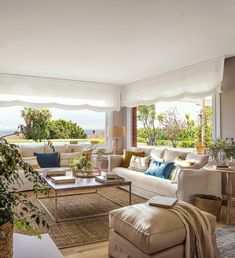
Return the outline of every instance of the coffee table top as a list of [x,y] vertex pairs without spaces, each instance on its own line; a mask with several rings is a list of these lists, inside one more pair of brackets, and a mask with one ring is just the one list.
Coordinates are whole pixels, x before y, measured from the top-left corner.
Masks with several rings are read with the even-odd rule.
[[[45,179],[50,188],[56,191],[74,190],[85,189],[90,189],[107,187],[122,186],[129,185],[132,183],[129,181],[124,180],[126,181],[104,183],[96,181],[95,178],[77,178],[75,179],[75,183],[59,184],[54,184],[51,180],[50,178],[46,178],[45,176]],[[72,176],[72,172],[68,171],[66,173],[67,176]]]

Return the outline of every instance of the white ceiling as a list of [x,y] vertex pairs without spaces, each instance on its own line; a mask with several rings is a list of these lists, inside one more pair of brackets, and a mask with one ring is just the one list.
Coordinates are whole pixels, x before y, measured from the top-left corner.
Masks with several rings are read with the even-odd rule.
[[0,0],[0,73],[22,74],[112,83],[125,84],[213,58],[223,55],[231,55],[235,53],[235,0],[229,0],[103,0]]

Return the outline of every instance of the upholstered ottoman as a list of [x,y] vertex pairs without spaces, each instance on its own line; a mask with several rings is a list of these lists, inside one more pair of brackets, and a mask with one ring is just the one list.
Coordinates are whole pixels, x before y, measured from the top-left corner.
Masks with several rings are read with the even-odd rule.
[[[146,257],[167,258],[171,257],[178,258],[184,258],[184,245],[186,234],[185,226],[177,215],[169,210],[161,208],[152,207],[145,203],[144,204],[140,204],[124,207],[110,212],[110,232],[109,253],[110,257],[119,258],[148,258]],[[214,216],[206,213],[212,227],[212,232],[214,233],[216,220]],[[213,236],[214,245],[216,246],[214,234]]]

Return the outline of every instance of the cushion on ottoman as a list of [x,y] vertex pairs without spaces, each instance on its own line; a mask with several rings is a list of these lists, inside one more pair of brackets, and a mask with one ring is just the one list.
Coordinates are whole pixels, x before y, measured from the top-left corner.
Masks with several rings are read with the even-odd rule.
[[[115,230],[119,234],[125,238],[142,251],[147,254],[152,254],[179,244],[181,244],[185,241],[186,233],[185,227],[183,223],[177,215],[167,209],[154,207],[149,206],[148,203],[134,205],[125,207],[110,212],[110,228]],[[212,226],[212,233],[215,229],[215,217],[208,214],[208,218]]]

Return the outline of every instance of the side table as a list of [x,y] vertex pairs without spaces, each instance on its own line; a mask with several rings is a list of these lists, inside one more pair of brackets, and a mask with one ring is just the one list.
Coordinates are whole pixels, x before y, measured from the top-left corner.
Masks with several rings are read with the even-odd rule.
[[213,165],[208,165],[204,167],[205,169],[214,172],[216,172],[227,175],[226,176],[226,185],[225,190],[226,194],[223,194],[223,200],[227,200],[226,219],[226,224],[230,224],[230,215],[232,206],[232,202],[235,201],[235,197],[232,196],[233,191],[232,180],[232,176],[234,176],[235,174],[235,167],[233,166],[232,166],[227,169],[220,168],[218,169]]
[[42,239],[38,239],[37,237],[14,233],[13,238],[13,258],[64,258],[64,257],[51,238],[48,234],[42,234]]

